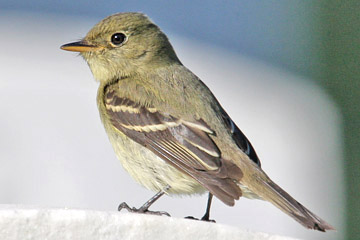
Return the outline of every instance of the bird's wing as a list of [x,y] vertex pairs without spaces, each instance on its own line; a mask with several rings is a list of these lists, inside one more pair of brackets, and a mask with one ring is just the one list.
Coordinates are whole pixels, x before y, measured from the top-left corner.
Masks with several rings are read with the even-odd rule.
[[232,162],[222,158],[220,151],[210,136],[215,134],[204,121],[200,119],[189,122],[179,118],[166,114],[151,106],[145,106],[135,102],[127,98],[120,97],[114,89],[106,87],[104,95],[104,103],[106,112],[115,128],[136,142],[144,146],[179,170],[191,176],[226,204],[230,205],[234,205],[234,199],[238,199],[241,195],[241,191],[235,182],[240,180],[243,175],[242,171]]
[[221,110],[221,114],[226,126],[232,137],[237,146],[246,154],[248,155],[248,157],[260,167],[261,167],[260,159],[258,157],[255,151],[255,150],[248,139],[236,125],[229,116],[222,108]]

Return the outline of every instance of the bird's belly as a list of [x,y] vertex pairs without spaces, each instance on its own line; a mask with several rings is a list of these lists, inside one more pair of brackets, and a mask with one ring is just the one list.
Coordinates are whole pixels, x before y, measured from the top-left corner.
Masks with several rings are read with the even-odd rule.
[[148,149],[142,146],[120,133],[118,134],[114,134],[110,136],[110,140],[117,156],[125,170],[139,183],[148,189],[154,191],[160,191],[166,188],[166,186],[170,186],[170,189],[166,192],[170,194],[200,194],[206,191],[196,180],[172,166]]

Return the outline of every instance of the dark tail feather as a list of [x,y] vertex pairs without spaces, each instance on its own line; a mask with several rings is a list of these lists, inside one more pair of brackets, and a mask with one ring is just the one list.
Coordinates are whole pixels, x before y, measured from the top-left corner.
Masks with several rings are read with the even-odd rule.
[[335,230],[335,228],[317,216],[298,202],[271,180],[267,179],[268,181],[258,182],[261,186],[256,187],[256,189],[261,191],[253,191],[257,194],[262,198],[270,202],[274,205],[297,221],[301,224],[307,228],[321,231],[325,232],[327,230]]

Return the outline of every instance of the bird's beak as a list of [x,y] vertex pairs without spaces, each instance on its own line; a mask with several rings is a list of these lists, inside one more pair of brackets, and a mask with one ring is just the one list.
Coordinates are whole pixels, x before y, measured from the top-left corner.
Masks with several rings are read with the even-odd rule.
[[91,45],[82,40],[82,41],[75,42],[62,45],[60,48],[63,50],[77,52],[89,52],[98,50],[102,48],[102,47],[97,46],[93,45]]

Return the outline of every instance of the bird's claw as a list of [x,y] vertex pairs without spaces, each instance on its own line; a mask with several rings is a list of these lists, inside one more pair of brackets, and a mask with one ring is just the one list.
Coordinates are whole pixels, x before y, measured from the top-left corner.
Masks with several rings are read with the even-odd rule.
[[187,219],[202,221],[216,223],[216,221],[212,219],[206,218],[205,216],[200,219],[196,218],[192,216],[188,216],[184,218]]
[[148,214],[162,216],[164,215],[170,217],[170,214],[164,211],[151,211],[146,208],[141,208],[143,207],[138,208],[138,209],[134,207],[131,208],[126,202],[124,202],[120,204],[118,208],[118,211],[122,211],[120,210],[125,209],[129,212],[135,213]]

